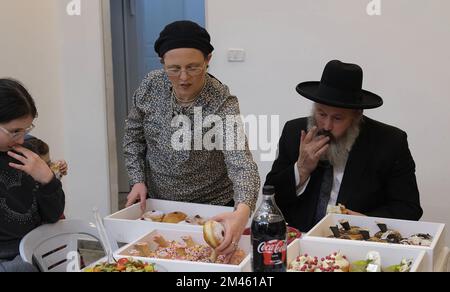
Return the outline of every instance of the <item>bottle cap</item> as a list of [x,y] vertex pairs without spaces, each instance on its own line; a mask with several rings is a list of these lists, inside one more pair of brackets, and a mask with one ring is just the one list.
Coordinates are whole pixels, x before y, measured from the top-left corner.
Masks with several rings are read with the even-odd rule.
[[263,195],[274,195],[275,193],[275,187],[270,185],[267,185],[263,187]]

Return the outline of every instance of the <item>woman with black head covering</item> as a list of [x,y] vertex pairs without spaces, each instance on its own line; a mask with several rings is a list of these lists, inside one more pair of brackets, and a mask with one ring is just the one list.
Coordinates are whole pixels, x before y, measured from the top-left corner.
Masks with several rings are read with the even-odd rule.
[[132,189],[128,197],[128,206],[141,199],[141,206],[145,211],[145,201],[148,194],[151,198],[236,207],[233,213],[219,214],[215,219],[222,222],[226,230],[225,239],[217,251],[223,254],[229,254],[234,251],[251,213],[254,209],[260,186],[260,180],[256,164],[251,156],[239,116],[240,112],[237,98],[230,94],[228,87],[207,72],[214,48],[210,42],[210,36],[204,28],[191,21],[177,21],[165,27],[155,45],[155,49],[165,69],[150,72],[134,95],[133,106],[127,121],[124,143],[125,159]]

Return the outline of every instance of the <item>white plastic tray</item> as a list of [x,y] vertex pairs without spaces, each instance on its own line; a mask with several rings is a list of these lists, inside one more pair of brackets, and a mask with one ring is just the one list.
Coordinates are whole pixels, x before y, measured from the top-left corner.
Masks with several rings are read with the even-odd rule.
[[[251,265],[251,253],[250,236],[242,236],[238,247],[243,250],[247,255],[241,263],[240,265],[230,265],[210,263],[203,263],[180,260],[172,260],[151,258],[151,261],[165,268],[170,272],[250,272],[252,268]],[[134,249],[135,242],[147,242],[151,244],[151,240],[155,234],[161,235],[166,239],[180,241],[182,236],[191,236],[194,241],[199,244],[206,244],[203,238],[203,233],[200,231],[172,230],[157,229],[143,236],[115,252],[115,257],[119,258],[128,257],[130,249]],[[139,257],[134,257],[132,258],[143,260],[149,260],[149,258]]]
[[[304,238],[315,238],[327,242],[346,242],[354,246],[393,246],[402,249],[422,250],[426,252],[427,262],[426,260],[425,271],[436,271],[435,266],[442,251],[445,246],[445,224],[437,223],[421,222],[371,217],[355,216],[336,214],[329,214],[324,218],[318,224],[305,235]],[[414,234],[421,233],[429,234],[434,237],[430,247],[406,245],[371,242],[346,240],[327,237],[333,234],[331,233],[330,226],[340,225],[339,220],[346,219],[353,226],[357,226],[369,230],[372,236],[380,230],[376,222],[387,224],[388,229],[398,230],[404,237],[408,237]]]
[[[119,242],[126,243],[133,241],[139,236],[153,229],[169,229],[193,231],[198,231],[202,229],[202,226],[196,225],[152,222],[139,220],[142,214],[139,203],[104,218],[104,223],[113,238]],[[147,202],[147,211],[158,210],[167,214],[168,213],[179,211],[191,216],[199,215],[205,219],[210,218],[222,213],[233,212],[235,208],[220,206],[208,205],[171,201],[148,199]]]
[[350,263],[356,261],[365,259],[368,252],[375,251],[380,253],[382,266],[386,267],[399,264],[404,259],[413,259],[413,264],[411,268],[411,272],[421,272],[426,271],[426,263],[425,252],[417,249],[406,249],[391,245],[378,245],[374,246],[358,245],[354,245],[344,240],[336,241],[325,241],[317,240],[317,238],[296,239],[288,248],[287,256],[288,264],[294,260],[297,256],[307,254],[311,256],[325,257],[335,252],[340,252],[345,255]]

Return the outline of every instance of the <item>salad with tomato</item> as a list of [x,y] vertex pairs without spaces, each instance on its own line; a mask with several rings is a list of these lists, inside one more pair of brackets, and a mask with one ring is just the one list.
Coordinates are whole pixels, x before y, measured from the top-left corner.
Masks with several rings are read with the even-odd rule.
[[298,230],[289,226],[287,228],[287,245],[288,245],[293,241],[296,239],[301,237],[301,232]]
[[85,272],[157,272],[156,265],[152,263],[145,263],[141,261],[136,261],[132,259],[123,258],[112,264],[106,262],[95,265],[94,267],[85,269]]

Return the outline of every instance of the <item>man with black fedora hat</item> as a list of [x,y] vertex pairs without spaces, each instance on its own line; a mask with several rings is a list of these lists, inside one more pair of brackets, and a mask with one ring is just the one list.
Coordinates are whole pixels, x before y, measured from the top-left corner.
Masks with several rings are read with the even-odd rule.
[[415,164],[408,146],[407,134],[400,129],[378,122],[363,115],[363,110],[380,107],[383,103],[382,98],[371,92],[362,89],[363,72],[360,66],[333,60],[326,65],[320,82],[301,82],[296,89],[299,94],[314,102],[313,110],[311,116],[290,121],[285,124],[279,143],[279,152],[271,171],[267,176],[265,185],[274,185],[276,189],[276,200],[289,224],[305,232],[309,230],[326,215],[327,208],[340,204],[346,206],[348,214],[411,220],[419,220],[422,214],[415,174]]

